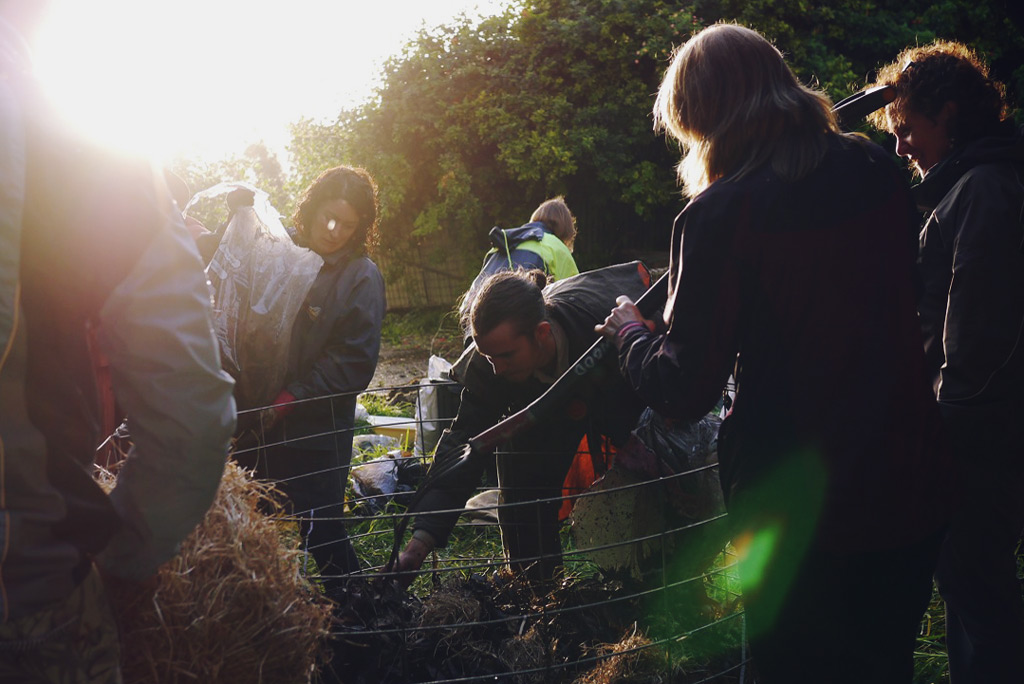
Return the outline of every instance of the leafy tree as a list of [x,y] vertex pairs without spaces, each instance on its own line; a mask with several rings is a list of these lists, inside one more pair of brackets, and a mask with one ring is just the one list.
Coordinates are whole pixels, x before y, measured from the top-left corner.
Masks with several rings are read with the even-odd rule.
[[[209,161],[193,158],[179,158],[172,161],[168,166],[188,183],[191,191],[195,193],[226,181],[245,181],[267,192],[273,207],[286,216],[293,202],[286,176],[278,158],[261,142],[249,145],[241,155],[232,155],[219,160]],[[211,204],[196,208],[191,213],[212,230],[227,218],[227,209],[225,204]]]
[[650,130],[651,95],[659,78],[657,62],[666,60],[672,42],[646,38],[674,34],[691,21],[690,14],[661,2],[604,0],[600,2],[545,2],[513,9],[474,25],[466,19],[419,34],[402,55],[388,62],[383,84],[372,102],[352,112],[343,112],[333,127],[327,155],[316,141],[329,137],[326,129],[304,122],[294,130],[293,152],[300,168],[322,168],[338,162],[366,165],[381,186],[383,247],[391,251],[437,245],[450,255],[454,246],[476,268],[490,225],[514,226],[525,221],[534,207],[548,197],[563,193],[580,220],[579,260],[606,263],[608,254],[636,237],[645,218],[665,226],[680,204],[671,169],[673,154]]
[[1015,99],[1024,94],[1024,45],[1018,21],[1007,13],[1012,0],[691,0],[525,0],[498,16],[475,23],[465,18],[420,33],[386,65],[380,88],[368,103],[340,114],[332,124],[301,121],[293,127],[292,153],[296,170],[289,187],[293,195],[329,166],[345,163],[367,167],[380,184],[382,249],[389,254],[433,261],[451,270],[476,270],[490,225],[519,226],[542,199],[562,193],[580,221],[577,259],[585,269],[625,257],[628,248],[666,246],[672,216],[683,206],[672,171],[679,151],[651,131],[650,106],[672,49],[700,29],[718,21],[737,21],[761,30],[779,46],[801,80],[817,84],[837,100],[870,84],[876,69],[908,45],[947,37],[975,45],[991,60],[996,77],[1007,82]]
[[839,2],[811,2],[807,0],[697,0],[695,11],[703,23],[725,20],[734,20],[757,29],[773,40],[783,52],[796,73],[806,82],[814,82],[837,100],[861,89],[872,81],[877,68],[892,60],[903,48],[916,44],[926,44],[938,38],[961,41],[976,48],[990,60],[996,78],[1011,86],[1011,97],[1019,103],[1024,96],[1024,34],[1021,30],[1020,10],[1015,20],[1008,11],[1012,0],[846,0]]

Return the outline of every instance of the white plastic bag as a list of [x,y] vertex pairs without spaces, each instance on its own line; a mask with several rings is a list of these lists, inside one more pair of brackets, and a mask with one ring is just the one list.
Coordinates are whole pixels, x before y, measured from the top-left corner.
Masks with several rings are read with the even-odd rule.
[[446,359],[433,354],[428,361],[428,376],[419,381],[415,411],[418,429],[414,447],[414,454],[420,456],[430,453],[436,446],[444,429],[450,425],[452,416],[441,416],[440,404],[438,395],[439,391],[446,389],[445,385],[451,384],[448,374],[452,366]]
[[207,269],[214,296],[214,328],[219,342],[223,366],[236,380],[236,398],[239,410],[267,406],[284,386],[293,323],[323,263],[319,255],[294,244],[269,201],[268,194],[242,182],[222,183],[196,194],[189,203],[189,208],[199,200],[223,195],[240,188],[252,191],[255,197],[253,206],[237,208]]

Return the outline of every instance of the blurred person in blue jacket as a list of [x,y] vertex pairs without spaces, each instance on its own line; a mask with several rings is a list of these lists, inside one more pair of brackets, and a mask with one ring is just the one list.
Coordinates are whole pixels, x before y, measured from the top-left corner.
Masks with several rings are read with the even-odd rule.
[[[144,163],[114,156],[73,137],[47,108],[31,76],[30,56],[19,31],[30,29],[39,5],[11,0],[0,5],[0,373],[0,682],[121,682],[118,637],[108,590],[128,591],[151,578],[206,513],[219,484],[236,418],[230,377],[221,371],[211,320],[209,288],[196,251],[160,171]],[[102,440],[95,359],[107,357],[118,404],[127,407],[134,445],[120,469],[113,490],[106,495],[91,476],[95,451]]]

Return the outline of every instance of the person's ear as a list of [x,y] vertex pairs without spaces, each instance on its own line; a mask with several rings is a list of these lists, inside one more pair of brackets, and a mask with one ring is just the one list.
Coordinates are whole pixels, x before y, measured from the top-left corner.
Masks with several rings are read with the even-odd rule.
[[546,320],[543,320],[537,325],[534,331],[534,339],[538,344],[543,343],[552,335],[552,330],[550,322]]
[[953,101],[947,101],[942,107],[935,119],[936,123],[942,127],[946,131],[947,135],[950,133],[950,125],[955,119],[958,109],[957,103]]

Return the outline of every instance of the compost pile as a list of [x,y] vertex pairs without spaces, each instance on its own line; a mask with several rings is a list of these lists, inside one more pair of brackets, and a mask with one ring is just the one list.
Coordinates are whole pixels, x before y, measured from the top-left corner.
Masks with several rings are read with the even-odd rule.
[[[333,630],[339,642],[331,666],[344,675],[345,684],[394,684],[457,680],[539,684],[547,682],[574,682],[578,684],[697,682],[709,672],[705,663],[687,673],[668,665],[663,650],[648,647],[651,642],[637,627],[644,606],[617,580],[569,578],[557,583],[534,585],[504,569],[487,578],[476,573],[467,579],[451,578],[423,600],[408,594],[392,582],[377,580],[351,582]],[[726,677],[715,681],[734,681]]]
[[[284,684],[309,682],[317,667],[327,658],[324,651],[330,618],[330,604],[302,573],[306,557],[298,548],[298,534],[284,518],[271,485],[254,481],[246,471],[228,462],[216,499],[200,526],[183,542],[180,554],[160,568],[155,582],[147,587],[112,596],[122,635],[122,669],[125,684],[162,684],[192,682],[235,684],[240,682]],[[113,476],[104,472],[100,482],[108,489],[113,486]]]
[[[335,649],[335,657],[348,661],[331,664],[352,684],[425,682],[471,676],[498,675],[498,681],[530,683],[548,681],[545,671],[583,658],[588,644],[617,642],[636,618],[635,607],[623,602],[606,603],[620,586],[589,580],[544,585],[543,591],[505,570],[488,579],[476,574],[467,579],[452,579],[421,601],[387,581],[351,582],[334,631],[345,647]],[[571,608],[593,604],[590,608],[576,611]],[[558,669],[558,681],[569,674]]]

